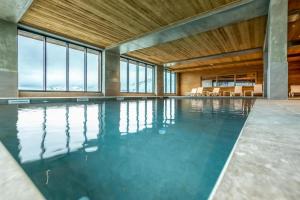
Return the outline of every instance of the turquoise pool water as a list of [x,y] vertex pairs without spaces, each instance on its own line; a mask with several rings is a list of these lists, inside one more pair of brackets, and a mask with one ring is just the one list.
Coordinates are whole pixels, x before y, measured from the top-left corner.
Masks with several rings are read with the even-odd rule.
[[111,100],[94,103],[71,103],[24,105],[0,105],[0,139],[47,199],[106,199],[137,199],[207,199],[223,167],[245,121],[254,101],[249,99],[230,99],[183,99],[137,100],[119,101]]

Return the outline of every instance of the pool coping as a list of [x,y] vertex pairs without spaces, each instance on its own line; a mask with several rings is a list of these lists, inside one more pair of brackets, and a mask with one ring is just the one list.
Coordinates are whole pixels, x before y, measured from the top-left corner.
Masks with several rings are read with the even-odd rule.
[[239,141],[243,134],[245,126],[247,123],[251,114],[252,114],[252,109],[254,108],[256,101],[255,101],[245,121],[237,139],[236,140],[232,149],[223,167],[221,172],[218,177],[217,181],[216,181],[212,191],[211,192],[208,198],[208,200],[213,200],[215,194],[220,185],[223,178],[228,168],[230,162],[232,158],[237,147]]
[[[300,195],[300,170],[296,168],[300,165],[300,160],[297,156],[300,151],[299,145],[300,143],[298,131],[300,127],[299,121],[300,117],[300,103],[299,99],[287,100],[271,100],[263,99],[255,102],[246,120],[238,138],[210,194],[208,200],[230,199],[234,200],[245,199],[299,199]],[[281,131],[285,131],[283,138]]]
[[1,155],[0,164],[1,168],[0,169],[0,199],[11,200],[19,199],[26,200],[30,200],[34,199],[37,200],[41,200],[45,199],[44,197],[24,171],[14,158],[11,155],[0,140],[0,157]]
[[151,99],[163,99],[167,98],[186,99],[252,99],[263,98],[261,97],[253,97],[249,96],[245,97],[235,96],[234,97],[228,96],[101,96],[97,97],[93,96],[79,96],[77,97],[20,97],[4,98],[0,98],[0,105],[15,104],[31,104],[52,103],[64,103],[68,102],[72,103],[93,102],[97,102],[107,100],[137,100],[142,99],[140,100]]

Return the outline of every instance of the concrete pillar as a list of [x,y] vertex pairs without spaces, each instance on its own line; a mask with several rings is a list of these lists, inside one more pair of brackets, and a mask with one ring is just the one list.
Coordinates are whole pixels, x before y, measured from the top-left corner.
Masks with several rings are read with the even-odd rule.
[[0,97],[17,97],[18,95],[18,68],[17,61],[18,63],[17,56],[17,24],[4,21],[0,20]]
[[156,96],[163,96],[164,94],[164,67],[159,65],[157,65],[156,68],[156,77],[155,75],[156,79]]
[[263,76],[264,77],[263,80],[263,97],[267,98],[268,96],[267,97],[268,91],[267,87],[268,83],[268,50],[266,49],[264,50],[263,59],[263,63],[264,67]]
[[103,78],[102,76],[103,83],[103,87],[102,91],[105,96],[119,96],[120,94],[120,54],[112,51],[106,51],[108,50],[104,51],[103,52]]
[[264,72],[266,83],[265,85],[266,89],[266,94],[269,99],[288,99],[288,73],[287,50],[287,41],[288,5],[288,0],[270,0],[270,4],[269,11],[267,27],[267,33],[264,58],[265,60]]

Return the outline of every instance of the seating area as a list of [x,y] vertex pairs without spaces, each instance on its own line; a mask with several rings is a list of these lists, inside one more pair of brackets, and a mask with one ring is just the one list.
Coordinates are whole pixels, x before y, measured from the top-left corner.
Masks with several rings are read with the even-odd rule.
[[[245,86],[225,87],[202,87],[192,88],[191,92],[187,95],[190,96],[241,96],[239,97],[245,96],[243,97],[249,96],[253,97],[258,96],[263,96],[263,85],[261,84],[257,84],[251,87],[249,86]],[[300,95],[300,85],[291,85],[289,89],[289,96],[290,98],[299,97]]]
[[[191,92],[187,95],[190,96],[241,96],[239,97],[246,96],[253,96],[251,97],[258,96],[263,96],[263,85],[261,84],[257,84],[254,86],[245,86],[225,87],[202,87],[192,88]],[[299,91],[294,89],[293,91]],[[295,93],[296,92],[293,92],[293,96]]]
[[300,85],[291,85],[290,88],[289,97],[291,97],[300,96]]

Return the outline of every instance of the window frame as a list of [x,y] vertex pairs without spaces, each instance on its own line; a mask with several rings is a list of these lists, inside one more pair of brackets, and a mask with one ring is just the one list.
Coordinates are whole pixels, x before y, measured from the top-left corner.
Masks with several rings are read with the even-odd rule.
[[[103,62],[102,55],[102,49],[75,41],[55,35],[46,33],[42,31],[37,30],[33,30],[30,28],[18,27],[17,32],[17,36],[21,35],[27,38],[26,33],[35,35],[43,38],[43,90],[25,89],[19,89],[19,91],[32,92],[73,92],[94,93],[101,93],[103,88],[102,87]],[[66,74],[66,90],[48,90],[47,87],[47,39],[60,41],[66,44],[66,64],[65,68]],[[78,46],[84,49],[84,89],[81,91],[70,90],[69,85],[69,80],[70,70],[69,66],[70,60],[70,52],[69,54],[70,45]],[[87,90],[87,54],[89,50],[98,52],[98,76],[97,91],[93,91]],[[18,46],[18,54],[19,52],[19,44]],[[25,34],[20,34],[22,32]]]
[[[121,61],[127,63],[127,80],[126,91],[121,91],[121,80],[120,83],[120,93],[127,93],[146,94],[154,94],[155,92],[155,70],[156,68],[154,64],[145,62],[140,60],[130,58],[122,56],[120,58],[120,70],[121,68]],[[136,64],[136,92],[129,91],[129,63],[131,62],[135,62]],[[141,63],[145,69],[144,71],[145,85],[145,92],[140,92],[139,89],[139,69]],[[149,67],[151,67],[152,71],[152,92],[147,92],[148,88],[147,87],[147,72]]]
[[[171,71],[167,69],[164,69],[164,75],[163,73],[164,79],[164,94],[170,94],[172,95],[177,93],[177,75],[176,73]],[[168,92],[167,90],[167,86],[166,88],[167,82],[167,78],[168,74],[170,78],[169,86],[168,84],[169,90]],[[174,75],[174,78],[176,80],[172,80],[173,78],[172,78],[173,76],[171,75]],[[174,86],[172,86],[173,81],[174,81]],[[173,87],[175,90],[176,91],[172,91]]]

